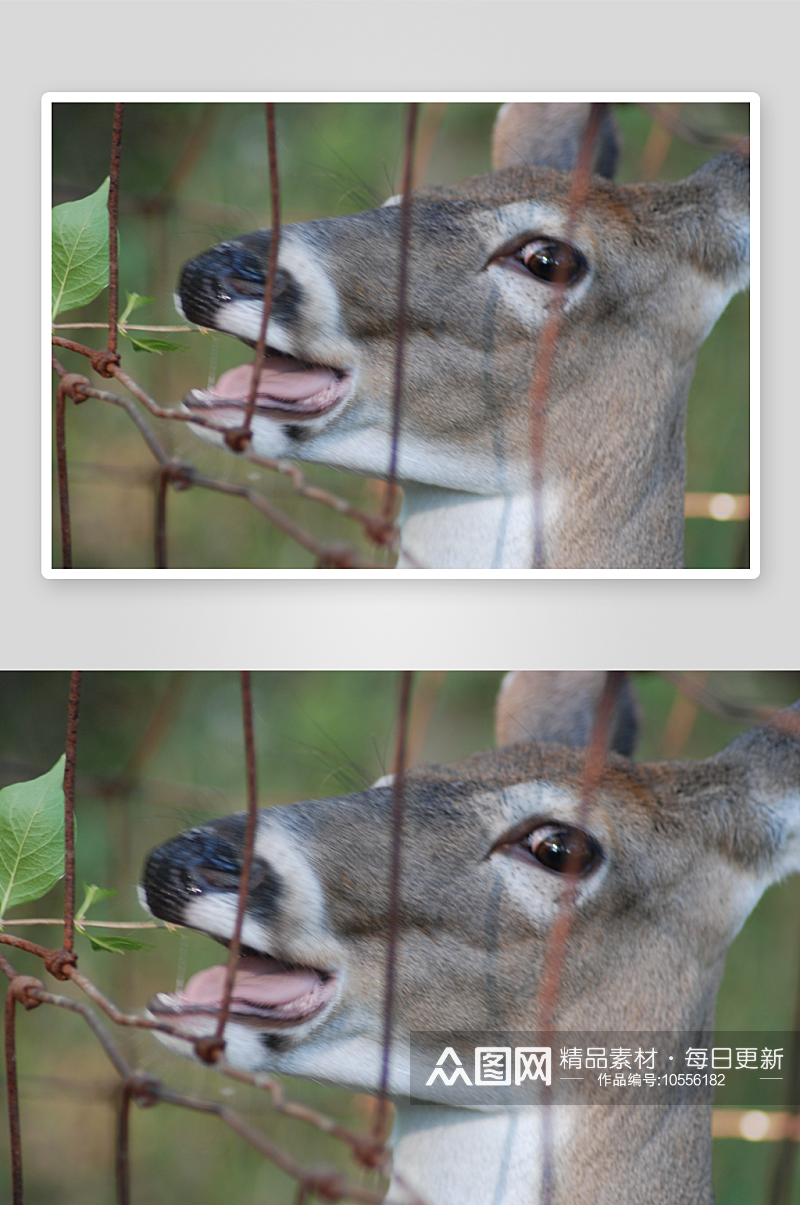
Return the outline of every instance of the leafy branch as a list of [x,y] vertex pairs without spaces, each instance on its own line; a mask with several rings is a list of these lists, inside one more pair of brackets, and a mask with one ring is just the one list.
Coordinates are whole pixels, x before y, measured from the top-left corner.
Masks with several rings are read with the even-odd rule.
[[[109,260],[108,204],[109,182],[108,177],[95,192],[79,200],[54,207],[52,214],[52,319],[62,312],[85,306],[94,300],[108,284]],[[128,291],[126,307],[118,322],[118,332],[131,343],[133,350],[161,354],[166,351],[185,351],[179,343],[159,338],[145,338],[131,333],[126,321],[134,311],[155,300]]]
[[[12,906],[37,900],[47,894],[64,875],[64,775],[65,759],[63,755],[49,772],[35,779],[10,785],[0,790],[0,923],[4,922],[6,910]],[[89,941],[93,949],[121,953],[153,947],[130,937],[89,935],[85,925],[98,926],[100,922],[86,922],[87,911],[98,901],[116,895],[116,891],[85,884],[85,897],[75,916],[75,926]]]

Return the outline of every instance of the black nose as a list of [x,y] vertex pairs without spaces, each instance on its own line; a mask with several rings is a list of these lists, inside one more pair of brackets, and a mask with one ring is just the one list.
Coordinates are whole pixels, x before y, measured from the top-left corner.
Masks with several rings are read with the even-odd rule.
[[266,262],[237,243],[225,243],[214,247],[188,262],[182,269],[178,289],[182,308],[186,318],[200,325],[213,326],[215,316],[220,306],[235,299],[260,299],[264,294]]
[[148,906],[157,917],[173,923],[185,923],[185,905],[198,896],[211,891],[237,892],[239,886],[240,872],[240,855],[235,847],[211,829],[196,829],[182,834],[154,850],[147,859],[143,879],[143,884]]

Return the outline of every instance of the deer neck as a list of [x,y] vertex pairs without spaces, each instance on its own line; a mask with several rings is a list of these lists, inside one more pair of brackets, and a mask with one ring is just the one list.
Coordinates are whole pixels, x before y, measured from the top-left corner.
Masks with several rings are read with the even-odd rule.
[[[569,415],[561,415],[558,427],[562,444],[557,462],[544,464],[541,509],[544,569],[590,569],[683,568],[684,562],[685,421],[687,396],[694,368],[692,356],[668,390],[649,398],[637,397],[627,422],[618,421],[619,431],[612,441],[599,415],[590,430],[570,424]],[[475,569],[532,569],[534,553],[534,499],[532,490],[498,474],[499,489],[495,494],[473,493],[405,480],[398,568]],[[587,471],[587,459],[595,467]]]
[[531,568],[533,554],[533,507],[530,493],[487,495],[458,491],[404,481],[404,500],[401,518],[401,547],[398,568],[489,569]]
[[[698,1205],[713,1205],[711,1174],[710,1109],[697,1105],[662,1108],[656,1106],[606,1107],[577,1106],[553,1108],[547,1120],[543,1109],[512,1109],[505,1111],[481,1112],[415,1103],[398,1106],[394,1142],[394,1168],[386,1205],[405,1205],[416,1195],[430,1205],[545,1205],[543,1173],[546,1142],[552,1151],[551,1205],[675,1205],[678,1201]],[[550,1138],[545,1136],[545,1126],[552,1127]]]
[[[632,483],[611,478],[601,484],[577,471],[545,484],[542,496],[543,567],[553,569],[683,568],[683,549],[685,469],[682,448],[670,456],[662,452],[656,447],[640,457],[639,479]],[[532,569],[534,553],[534,502],[532,492],[480,494],[405,481],[398,568],[467,569]]]
[[539,1110],[511,1110],[486,1113],[432,1105],[398,1105],[394,1141],[393,1177],[386,1205],[403,1205],[413,1199],[412,1192],[431,1205],[537,1205],[541,1202],[541,1173],[543,1150],[542,1120]]

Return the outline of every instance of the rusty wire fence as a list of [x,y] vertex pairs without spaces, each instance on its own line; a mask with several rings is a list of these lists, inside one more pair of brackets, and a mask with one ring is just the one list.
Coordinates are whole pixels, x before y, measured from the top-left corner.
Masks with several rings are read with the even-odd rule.
[[[425,758],[445,761],[491,744],[491,703],[500,675],[275,674],[207,675],[108,674],[74,675],[6,675],[3,694],[2,782],[19,782],[47,768],[54,754],[65,748],[65,874],[60,918],[57,891],[4,920],[0,966],[9,980],[6,1008],[6,1068],[9,1109],[9,1173],[15,1202],[76,1201],[188,1201],[381,1201],[389,1164],[387,1104],[228,1067],[219,1033],[195,1042],[198,1066],[167,1056],[146,1031],[171,1028],[142,1016],[145,1002],[175,975],[182,981],[194,960],[208,964],[203,939],[135,918],[134,888],[146,850],[188,825],[246,804],[249,811],[297,797],[340,793],[366,784],[382,771],[395,771],[392,855],[382,874],[389,886],[384,1044],[392,1044],[394,960],[403,953],[396,929],[403,871],[403,767]],[[644,712],[641,757],[705,756],[800,694],[800,674],[636,675]],[[800,1024],[800,962],[797,935],[800,889],[791,881],[769,893],[732,950],[718,1006],[720,1028],[797,1029]],[[717,1205],[787,1205],[800,1199],[794,1161],[800,1129],[795,1109],[772,1114],[764,1142],[740,1142],[739,1115],[715,1113]],[[547,975],[539,986],[537,1009],[544,1028],[555,1012],[563,966],[570,956],[571,898],[568,890],[548,939]],[[584,768],[583,813],[588,820],[605,759],[609,717],[621,676],[609,674]],[[76,885],[88,876],[120,889],[119,906],[104,900],[101,920],[76,909]],[[92,951],[88,938],[121,934],[159,941],[160,953]],[[550,1162],[542,1168],[544,1201],[550,1200]]]
[[[53,332],[55,377],[54,568],[126,569],[389,568],[397,557],[399,492],[393,485],[402,426],[403,319],[409,232],[407,199],[410,187],[428,180],[450,183],[488,168],[490,130],[496,106],[474,104],[378,105],[267,105],[267,139],[262,110],[250,105],[75,105],[53,106],[54,200],[60,202],[87,194],[109,173],[111,248],[108,297],[77,313],[60,315]],[[254,396],[236,432],[194,416],[193,425],[220,432],[230,452],[214,450],[191,431],[179,401],[189,390],[216,378],[242,347],[175,323],[170,301],[181,263],[226,236],[275,223],[274,255],[280,223],[371,207],[395,192],[404,197],[398,262],[398,330],[392,444],[384,482],[357,479],[320,468],[255,456],[248,439]],[[749,331],[746,298],[733,300],[702,351],[690,401],[688,437],[687,564],[695,568],[741,568],[749,566]],[[746,105],[618,106],[626,147],[620,179],[677,179],[746,131]],[[548,386],[558,350],[559,309],[557,302],[542,337],[542,353],[531,387],[531,441],[536,524],[532,564],[543,567],[541,498]],[[120,320],[125,292],[152,297],[150,321]],[[578,219],[588,176],[587,156],[572,191],[570,222]],[[132,349],[155,336],[175,345],[156,355]],[[274,273],[268,272],[258,361],[262,354]]]

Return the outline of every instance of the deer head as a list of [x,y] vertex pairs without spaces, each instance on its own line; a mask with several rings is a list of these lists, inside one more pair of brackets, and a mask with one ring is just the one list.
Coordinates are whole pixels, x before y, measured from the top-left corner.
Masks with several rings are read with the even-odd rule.
[[[718,157],[678,184],[613,185],[603,175],[613,173],[618,141],[613,121],[606,115],[595,149],[593,177],[578,214],[569,212],[573,175],[588,105],[507,105],[496,124],[495,171],[452,188],[420,188],[412,196],[404,377],[397,471],[405,496],[400,566],[441,568],[530,568],[536,504],[542,510],[544,566],[554,568],[671,568],[683,564],[684,431],[686,398],[698,349],[732,295],[747,285],[749,270],[749,154],[743,146]],[[265,361],[258,384],[251,445],[259,455],[305,459],[373,477],[386,477],[391,463],[398,294],[400,206],[395,198],[370,212],[287,227],[281,234]],[[256,345],[272,232],[263,230],[225,241],[185,265],[177,299],[186,318]],[[533,497],[531,449],[531,389],[558,280],[565,283],[557,351],[547,393],[540,497]],[[241,426],[253,370],[246,364],[223,375],[212,390],[190,392],[184,405],[224,430]]]
[[[598,693],[598,675],[525,675],[503,689],[505,723],[515,697],[520,725],[529,730],[549,685],[559,697],[546,742],[528,738],[447,766],[416,767],[406,779],[399,939],[389,1086],[400,1098],[409,1091],[408,1039],[412,1032],[534,1029],[551,933],[566,885],[573,891],[571,929],[553,1017],[556,1030],[709,1031],[727,948],[767,885],[800,868],[800,704],[705,761],[638,764],[610,752],[588,815],[581,803],[585,752],[571,743],[584,740],[587,701]],[[261,812],[242,937],[243,953],[225,1034],[227,1059],[246,1070],[269,1069],[375,1092],[381,1078],[391,842],[391,783],[344,797],[309,801]],[[555,1140],[556,1201],[711,1201],[708,1110],[689,1108],[578,1108],[559,1115]],[[524,1110],[513,1126],[519,1169],[498,1188],[510,1115],[443,1109],[432,1089],[429,1102],[399,1107],[398,1159],[431,1202],[538,1201],[534,1170],[542,1150],[539,1110]],[[152,853],[145,869],[144,897],[154,915],[203,931],[225,945],[233,933],[245,824],[240,814],[183,833]],[[149,1007],[189,1036],[214,1032],[225,968],[217,967],[197,974],[179,995],[160,994]],[[489,1163],[468,1195],[456,1164],[473,1170],[470,1149],[482,1149]],[[644,1166],[664,1172],[646,1193],[639,1184]],[[617,714],[624,717],[632,704],[622,697]],[[397,1185],[390,1200],[404,1199]]]

